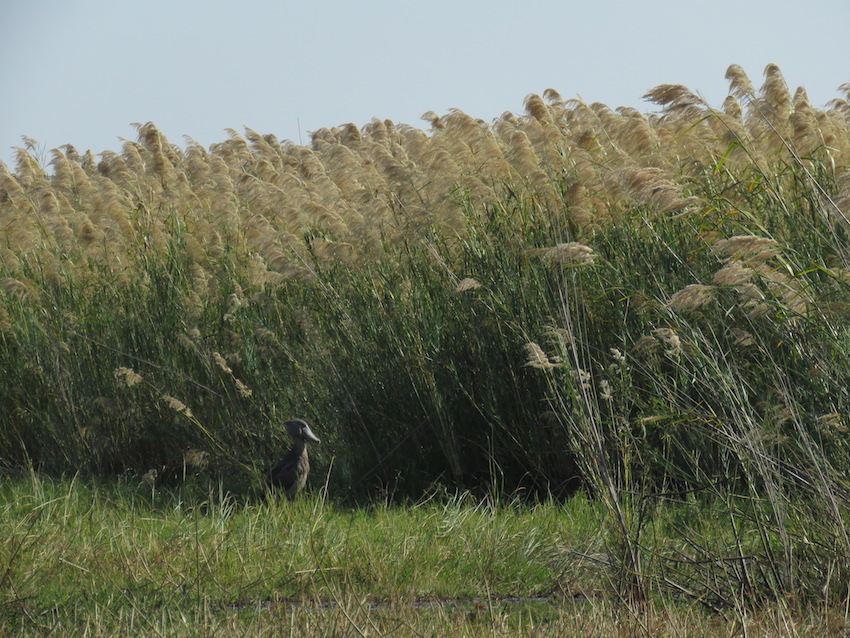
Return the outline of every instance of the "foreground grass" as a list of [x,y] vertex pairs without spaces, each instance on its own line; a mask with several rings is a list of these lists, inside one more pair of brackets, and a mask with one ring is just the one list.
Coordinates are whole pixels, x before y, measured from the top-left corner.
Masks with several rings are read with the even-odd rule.
[[[46,633],[85,635],[452,635],[704,635],[728,634],[746,627],[750,635],[830,635],[844,620],[838,610],[813,606],[801,610],[777,601],[757,612],[737,611],[735,592],[729,592],[728,608],[714,610],[658,587],[650,601],[637,604],[619,598],[611,579],[610,545],[602,508],[584,498],[526,506],[444,495],[405,506],[342,507],[316,495],[293,503],[237,504],[231,496],[212,494],[204,501],[186,500],[195,487],[188,481],[171,493],[152,493],[146,485],[84,486],[74,481],[52,482],[34,477],[6,482],[0,504],[0,604],[3,634],[27,635]],[[667,522],[653,528],[647,547],[672,549],[676,542],[666,529],[689,515],[684,504],[671,505],[657,518]],[[710,507],[702,506],[690,525],[702,528],[701,538],[724,535]]]

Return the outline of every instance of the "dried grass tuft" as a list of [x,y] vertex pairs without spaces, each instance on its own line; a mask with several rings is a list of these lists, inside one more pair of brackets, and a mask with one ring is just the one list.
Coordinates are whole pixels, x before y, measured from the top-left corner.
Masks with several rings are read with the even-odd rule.
[[664,115],[688,118],[705,116],[707,106],[704,100],[681,84],[662,84],[652,89],[642,97],[664,107]]
[[730,82],[730,91],[731,95],[742,101],[750,101],[755,95],[755,90],[749,78],[741,66],[733,64],[728,67],[724,78]]
[[554,246],[540,250],[539,253],[544,261],[554,264],[558,264],[566,266],[580,266],[592,264],[597,257],[592,248],[583,244],[576,242],[570,242],[568,243],[559,243]]
[[686,311],[698,309],[713,299],[714,287],[701,284],[690,284],[673,295],[667,302],[667,307],[676,311]]
[[777,241],[771,238],[753,235],[740,235],[717,241],[713,244],[712,249],[717,255],[742,260],[749,263],[765,261],[779,255],[779,245]]
[[478,289],[482,286],[476,279],[467,277],[463,279],[459,282],[455,288],[456,292],[461,293],[470,292]]
[[562,363],[558,357],[549,357],[536,342],[527,342],[524,347],[526,351],[527,358],[524,366],[545,370],[551,370],[562,366]]
[[114,372],[114,376],[118,381],[122,383],[127,387],[134,387],[143,381],[143,377],[130,368],[124,367],[119,367]]
[[171,409],[188,417],[193,418],[192,411],[182,402],[174,397],[164,393],[161,397],[162,401]]

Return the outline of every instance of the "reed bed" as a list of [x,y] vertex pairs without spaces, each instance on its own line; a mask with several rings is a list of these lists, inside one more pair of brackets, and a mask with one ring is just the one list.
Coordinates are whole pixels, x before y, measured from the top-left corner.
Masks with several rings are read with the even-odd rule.
[[[606,540],[618,596],[635,604],[663,589],[717,608],[785,598],[836,601],[848,595],[848,380],[848,216],[850,212],[850,85],[823,110],[810,105],[803,88],[791,93],[774,64],[757,91],[740,66],[727,71],[731,93],[718,110],[681,85],[659,85],[645,96],[660,109],[655,115],[564,99],[552,89],[526,98],[525,111],[485,123],[459,111],[423,115],[429,130],[378,120],[316,131],[307,147],[246,130],[206,149],[191,140],[174,146],[149,122],[119,152],[81,153],[67,145],[40,162],[35,144],[19,150],[14,170],[0,164],[0,356],[5,376],[0,398],[0,458],[10,471],[30,467],[46,473],[133,477],[156,488],[197,475],[222,477],[226,489],[245,496],[286,443],[280,424],[291,415],[308,419],[324,441],[313,464],[337,499],[416,497],[435,485],[493,494],[563,497],[581,489],[604,504],[614,534]],[[709,502],[725,514],[728,536],[707,536],[685,515],[676,525],[684,545],[662,548],[649,541],[659,507],[671,500],[696,513]]]

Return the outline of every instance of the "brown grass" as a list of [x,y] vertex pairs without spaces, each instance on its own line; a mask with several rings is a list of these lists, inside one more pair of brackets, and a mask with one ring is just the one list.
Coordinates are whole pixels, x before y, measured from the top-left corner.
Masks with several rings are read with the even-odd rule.
[[[449,237],[464,236],[464,207],[483,210],[501,200],[506,184],[574,228],[578,238],[615,219],[623,201],[634,201],[663,214],[686,214],[699,203],[681,186],[706,170],[705,161],[722,158],[725,166],[787,162],[791,145],[801,156],[818,153],[837,166],[847,166],[850,150],[847,100],[835,99],[825,111],[812,106],[801,88],[792,96],[775,64],[766,67],[764,84],[757,93],[742,69],[733,64],[727,72],[731,91],[721,110],[714,110],[682,85],[660,85],[645,96],[662,107],[661,115],[646,115],[629,108],[613,110],[603,105],[563,99],[553,90],[526,98],[524,115],[505,114],[490,125],[455,109],[441,116],[427,112],[430,134],[404,124],[375,120],[359,128],[352,124],[315,131],[307,148],[247,129],[206,150],[190,139],[185,150],[169,142],[152,123],[136,125],[139,141],[126,141],[120,152],[105,151],[97,158],[68,146],[51,150],[50,172],[25,149],[19,149],[15,170],[0,166],[0,222],[4,239],[3,263],[11,275],[19,268],[15,256],[37,247],[57,280],[85,275],[93,267],[110,269],[119,280],[127,279],[133,264],[124,257],[140,250],[163,249],[176,230],[181,230],[192,258],[201,271],[216,261],[226,246],[248,257],[244,266],[252,281],[267,287],[310,276],[311,263],[354,262],[380,251],[385,242],[438,231]],[[845,211],[847,197],[843,190],[836,198],[837,210]],[[57,258],[73,255],[72,263],[58,263]],[[747,152],[729,146],[739,140]]]

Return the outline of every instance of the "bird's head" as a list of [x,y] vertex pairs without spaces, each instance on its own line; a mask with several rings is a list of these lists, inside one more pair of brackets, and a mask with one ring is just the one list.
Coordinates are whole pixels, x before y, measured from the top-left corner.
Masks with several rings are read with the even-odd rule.
[[320,443],[320,439],[315,435],[308,424],[303,419],[292,419],[285,423],[289,435],[295,439],[302,439],[314,443]]

